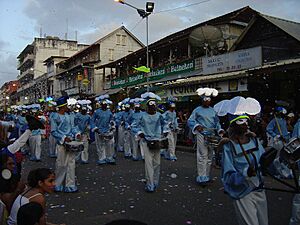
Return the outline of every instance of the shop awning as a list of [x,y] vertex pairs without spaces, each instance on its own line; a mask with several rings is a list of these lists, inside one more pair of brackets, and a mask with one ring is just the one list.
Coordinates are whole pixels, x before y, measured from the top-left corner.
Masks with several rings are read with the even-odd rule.
[[216,81],[238,78],[246,77],[247,75],[247,71],[245,70],[241,70],[243,71],[238,71],[225,73],[210,75],[200,75],[184,79],[178,79],[175,81],[173,81],[169,84],[166,85],[181,85],[191,83],[208,82],[212,81]]
[[122,88],[118,88],[114,89],[104,90],[99,93],[96,94],[96,96],[98,96],[106,94],[110,95],[115,94],[122,90]]

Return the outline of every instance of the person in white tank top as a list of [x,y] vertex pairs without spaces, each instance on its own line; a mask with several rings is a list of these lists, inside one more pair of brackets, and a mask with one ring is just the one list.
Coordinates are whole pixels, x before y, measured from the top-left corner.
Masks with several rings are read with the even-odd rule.
[[42,206],[44,211],[39,223],[39,225],[45,225],[51,223],[46,222],[45,211],[46,200],[44,195],[47,193],[53,193],[55,185],[55,176],[54,172],[49,169],[45,168],[40,168],[30,171],[27,180],[29,187],[28,189],[16,198],[12,207],[10,215],[7,222],[8,225],[17,225],[17,215],[20,207],[30,202],[37,202]]

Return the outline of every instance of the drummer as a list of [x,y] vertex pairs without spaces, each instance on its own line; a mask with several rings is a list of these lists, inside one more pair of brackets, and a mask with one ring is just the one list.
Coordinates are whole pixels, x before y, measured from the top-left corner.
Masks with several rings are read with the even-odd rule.
[[76,113],[74,121],[76,127],[77,125],[81,133],[82,139],[83,144],[84,142],[84,149],[83,151],[79,153],[80,162],[83,164],[87,164],[88,163],[89,155],[88,149],[89,147],[89,133],[91,121],[91,117],[88,113],[87,115],[88,105],[92,102],[88,100],[78,100],[78,105],[79,103],[80,109],[79,107],[80,112]]
[[91,127],[95,134],[97,154],[98,156],[97,165],[102,165],[107,163],[110,164],[115,164],[116,162],[114,157],[115,153],[114,148],[114,137],[115,123],[113,119],[113,115],[108,106],[111,102],[108,95],[103,95],[96,98],[96,100],[100,102],[100,108],[95,111],[92,118],[91,123]]
[[80,140],[81,138],[80,132],[78,128],[74,126],[74,117],[68,114],[67,101],[68,97],[64,96],[57,100],[58,113],[54,114],[51,120],[51,133],[57,142],[57,148],[56,171],[55,170],[56,178],[55,184],[56,182],[55,190],[59,192],[63,191],[67,193],[77,192],[78,190],[75,180],[75,163],[76,153],[72,152],[66,151],[65,144],[74,140]]
[[[296,194],[293,199],[292,210],[292,214],[291,216],[289,225],[295,225],[300,224],[300,194]],[[292,135],[292,138],[296,138],[300,139],[300,117],[294,127]],[[299,164],[298,162],[298,166],[299,168]]]
[[198,88],[197,93],[201,99],[201,105],[194,109],[188,121],[188,125],[192,131],[196,135],[197,141],[197,175],[196,182],[202,186],[206,186],[210,181],[211,183],[210,173],[212,162],[213,150],[204,139],[208,136],[217,134],[221,135],[225,132],[221,127],[218,116],[212,107],[210,107],[212,97],[216,97],[218,95],[218,91],[216,89],[206,88]]
[[168,108],[168,110],[167,111],[163,113],[164,118],[167,124],[168,127],[169,125],[170,132],[169,132],[167,137],[168,141],[168,148],[166,152],[165,153],[165,159],[171,160],[172,161],[176,161],[177,159],[176,154],[175,156],[175,151],[177,140],[178,123],[175,110],[176,105],[175,104],[175,98],[171,97],[173,98],[169,98],[167,102]]

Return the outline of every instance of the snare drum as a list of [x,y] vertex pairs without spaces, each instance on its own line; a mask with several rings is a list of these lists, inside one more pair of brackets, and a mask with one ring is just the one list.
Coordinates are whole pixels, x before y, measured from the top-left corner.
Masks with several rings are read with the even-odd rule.
[[206,144],[212,146],[214,148],[218,147],[219,142],[221,139],[221,137],[213,135],[208,135],[204,137]]
[[109,132],[109,133],[102,134],[100,135],[103,139],[107,141],[113,139],[114,135],[113,132]]
[[72,141],[70,142],[66,142],[64,145],[66,149],[66,151],[72,152],[77,153],[75,152],[80,152],[84,150],[84,146],[83,142],[76,141]]
[[298,161],[300,158],[300,139],[298,138],[293,138],[285,145],[283,150],[289,153],[294,161]]

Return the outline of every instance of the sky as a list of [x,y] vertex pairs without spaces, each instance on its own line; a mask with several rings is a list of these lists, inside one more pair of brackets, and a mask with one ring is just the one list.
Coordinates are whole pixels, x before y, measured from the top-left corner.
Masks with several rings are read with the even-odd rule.
[[[15,80],[19,72],[16,68],[18,63],[17,58],[19,54],[27,45],[32,43],[35,37],[40,37],[40,34],[50,36],[57,36],[64,40],[66,32],[69,39],[75,40],[75,33],[77,33],[77,39],[79,43],[86,44],[91,44],[113,30],[123,25],[144,43],[146,42],[145,21],[141,19],[135,10],[125,5],[109,0],[0,0],[0,26],[1,30],[0,35],[0,87],[4,83],[11,80]],[[290,20],[300,22],[300,0],[184,0],[151,0],[155,3],[154,12],[149,18],[149,42],[151,43],[180,30],[230,12],[246,6],[249,6],[255,10],[265,14]],[[139,8],[145,8],[147,0],[124,0],[127,2]]]

